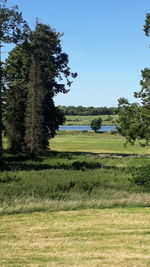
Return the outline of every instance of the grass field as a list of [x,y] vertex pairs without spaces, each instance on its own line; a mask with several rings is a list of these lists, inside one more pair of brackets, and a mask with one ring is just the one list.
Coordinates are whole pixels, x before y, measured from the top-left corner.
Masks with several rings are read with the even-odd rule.
[[[0,174],[0,266],[36,266],[40,267],[49,266],[120,266],[150,266],[150,232],[149,228],[150,214],[150,196],[149,191],[141,186],[132,183],[132,174],[141,167],[145,168],[150,166],[150,148],[138,145],[124,147],[125,140],[117,134],[104,133],[100,134],[89,132],[67,132],[60,131],[57,136],[50,142],[51,152],[34,159],[24,154],[12,155],[6,150],[4,156],[4,170]],[[9,146],[5,138],[4,143],[6,149]]]
[[106,133],[103,134],[99,133],[88,132],[86,133],[82,132],[65,131],[67,132],[60,131],[58,135],[53,139],[51,141],[51,146],[52,150],[63,151],[69,151],[84,152],[105,153],[111,153],[116,154],[114,153],[131,154],[139,154],[143,155],[146,154],[150,154],[150,147],[145,147],[138,144],[137,142],[134,146],[129,144],[125,147],[125,139],[118,134],[114,134]]
[[114,266],[125,267],[137,266],[141,267],[150,266],[150,232],[149,228],[150,216],[150,208],[133,208],[115,209],[107,209],[99,210],[95,209],[74,211],[48,212],[41,212],[29,214],[24,214],[4,216],[0,217],[0,230],[1,234],[0,253],[0,267],[11,266],[82,266]]
[[65,115],[66,119],[65,125],[90,125],[92,120],[95,119],[99,118],[100,116],[102,119],[102,125],[116,125],[116,121],[118,117],[118,115],[103,115],[95,116],[97,115],[89,116],[77,116],[73,115],[71,116],[66,116]]
[[117,135],[105,134],[83,133],[65,133],[61,132],[58,136],[51,141],[51,148],[54,150],[46,155],[33,160],[29,156],[23,155],[17,155],[5,154],[4,163],[4,170],[1,174],[0,181],[0,199],[1,205],[0,210],[0,214],[13,214],[13,213],[51,210],[69,210],[85,208],[99,208],[121,206],[141,206],[145,207],[150,205],[150,196],[148,192],[140,186],[136,186],[131,183],[132,173],[137,169],[141,167],[149,167],[150,163],[150,158],[148,155],[149,147],[142,147],[138,144],[124,148],[123,144],[124,140]]

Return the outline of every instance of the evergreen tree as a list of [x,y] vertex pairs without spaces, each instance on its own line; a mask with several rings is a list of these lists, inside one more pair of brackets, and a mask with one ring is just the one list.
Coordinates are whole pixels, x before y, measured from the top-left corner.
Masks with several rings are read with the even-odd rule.
[[7,60],[6,61],[6,66],[4,70],[5,79],[7,82],[5,85],[4,104],[5,102],[4,115],[4,125],[9,141],[11,150],[14,154],[14,152],[24,151],[25,147],[24,139],[25,133],[25,115],[27,96],[29,77],[30,61],[30,54],[29,56],[30,48],[27,42],[23,44],[16,47],[11,51]]
[[45,92],[42,80],[41,79],[41,75],[40,64],[37,56],[33,54],[30,70],[28,89],[27,102],[26,114],[25,123],[25,139],[27,151],[28,151],[33,154],[37,154],[42,152],[46,150],[48,143],[47,137],[44,120],[44,98]]
[[[6,0],[1,0],[0,4],[0,50],[2,42],[7,43],[18,43],[18,41],[26,39],[29,29],[26,23],[23,19],[22,17],[22,13],[19,13],[17,9],[19,8],[17,6],[9,9],[10,8],[6,8],[4,4],[5,4]],[[1,57],[0,59],[0,164],[2,161],[2,85],[2,66]],[[1,50],[0,52],[1,54]]]
[[[17,118],[15,114],[19,114],[17,120],[24,123],[25,119],[25,113],[27,98],[27,94],[29,78],[31,55],[35,53],[38,54],[38,59],[40,63],[41,75],[44,91],[44,128],[46,132],[47,139],[54,137],[59,126],[61,124],[64,122],[64,117],[63,113],[56,108],[53,99],[56,94],[61,93],[66,93],[69,91],[66,85],[71,86],[70,78],[74,78],[78,75],[75,73],[71,73],[68,64],[68,55],[62,52],[60,40],[61,35],[47,25],[43,24],[37,24],[35,31],[32,32],[28,41],[12,50],[6,62],[5,67],[5,73],[7,88],[5,96],[6,110],[5,123],[7,126],[6,128],[9,139],[16,138],[9,134],[9,125],[12,119],[14,122],[14,126],[20,136],[24,141],[24,133],[23,128],[19,127],[19,123],[11,117]],[[21,98],[21,92],[22,92],[22,100],[17,99],[19,104],[23,100],[22,109],[22,113],[18,112],[19,105],[17,106],[8,96],[15,93],[17,87],[15,85],[23,89],[17,97]],[[24,145],[20,145],[20,149],[24,147]]]

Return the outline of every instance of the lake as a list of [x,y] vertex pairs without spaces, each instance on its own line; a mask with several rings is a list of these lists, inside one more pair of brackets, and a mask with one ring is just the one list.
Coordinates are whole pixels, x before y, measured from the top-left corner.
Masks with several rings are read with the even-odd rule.
[[[66,130],[73,131],[92,131],[91,127],[89,126],[79,125],[81,126],[75,125],[61,125],[60,127],[59,125],[59,130],[63,130],[68,131]],[[100,130],[98,131],[101,132],[105,132],[116,131],[116,126],[102,126]]]

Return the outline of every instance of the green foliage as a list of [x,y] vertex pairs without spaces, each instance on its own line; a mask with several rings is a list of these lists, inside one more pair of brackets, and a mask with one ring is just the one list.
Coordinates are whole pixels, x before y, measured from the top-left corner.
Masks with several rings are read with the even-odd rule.
[[150,166],[146,166],[148,167],[143,167],[138,169],[133,173],[131,181],[135,184],[144,188],[147,190],[149,190],[150,188]]
[[75,78],[77,75],[77,73],[72,73],[68,65],[69,61],[68,56],[66,53],[62,52],[61,41],[61,36],[63,35],[53,29],[48,25],[39,23],[37,23],[36,26],[35,30],[31,33],[30,38],[31,50],[36,50],[39,56],[39,60],[41,65],[41,69],[43,80],[45,87],[49,92],[48,98],[50,95],[51,97],[59,93],[66,93],[68,92],[68,88],[67,88],[66,87],[65,83],[62,83],[63,77],[65,77],[67,85],[69,88],[70,87],[72,83],[71,78]]
[[134,95],[136,98],[140,98],[143,105],[150,106],[150,69],[146,68],[145,69],[141,71],[142,76],[142,80],[140,81],[141,89],[139,92],[135,92]]
[[95,131],[96,133],[101,127],[102,123],[102,119],[100,118],[96,119],[95,119],[91,121],[91,129]]
[[150,141],[150,106],[145,104],[145,105],[140,106],[139,104],[135,103],[130,104],[127,99],[122,98],[118,100],[119,104],[119,118],[117,121],[118,126],[118,130],[120,134],[126,137],[127,142],[129,142],[133,145],[137,139],[144,139],[146,144],[148,145]]
[[25,138],[27,151],[28,151],[33,154],[37,154],[42,152],[46,150],[48,145],[48,134],[45,127],[44,120],[44,88],[41,77],[41,72],[39,60],[37,55],[33,55],[32,60],[29,78],[28,88],[27,103],[26,111],[25,126]]
[[[29,28],[26,22],[27,21],[24,21],[22,17],[22,13],[20,13],[18,12],[18,8],[17,6],[10,9],[5,7],[6,6],[1,6],[0,11],[0,45],[1,47],[1,42],[8,43],[18,43],[18,42],[26,39],[29,31]],[[2,70],[2,62],[1,62],[0,63],[0,164],[2,160],[2,89],[3,85],[2,82],[3,75]],[[7,1],[3,1],[3,5],[5,2]],[[1,58],[0,57],[0,62],[1,60]]]
[[30,60],[29,45],[25,43],[21,45],[16,47],[9,53],[9,57],[6,61],[4,72],[5,78],[7,82],[6,87],[4,94],[5,105],[4,106],[4,124],[6,131],[7,135],[9,139],[11,150],[15,152],[25,149],[24,139],[25,133],[25,114],[26,108],[27,96],[29,77]]
[[120,98],[118,102],[119,102],[119,112],[118,129],[121,134],[126,137],[127,141],[133,144],[135,143],[135,140],[140,139],[144,139],[147,145],[149,145],[150,141],[150,70],[146,68],[142,72],[142,78],[143,78],[140,83],[142,87],[140,91],[133,93],[135,97],[140,99],[142,105],[135,103],[130,104],[128,100],[124,98]]
[[63,76],[64,76],[67,82],[69,88],[71,84],[70,78],[74,78],[78,75],[75,73],[71,73],[68,64],[68,55],[62,52],[60,40],[61,34],[52,29],[48,25],[36,23],[36,30],[31,33],[27,41],[13,49],[6,62],[5,69],[6,84],[5,101],[5,122],[7,134],[10,140],[10,144],[13,151],[17,152],[25,149],[25,115],[28,90],[31,86],[29,84],[29,75],[31,66],[31,56],[36,52],[39,58],[42,82],[44,91],[42,92],[44,99],[43,98],[44,125],[43,129],[45,129],[46,139],[54,137],[58,128],[65,120],[63,113],[57,108],[55,106],[53,99],[55,94],[69,92],[65,86],[65,82],[62,84]]
[[18,7],[16,6],[11,8],[1,7],[0,10],[0,23],[1,27],[0,34],[0,39],[2,42],[9,43],[17,43],[21,40],[23,40],[27,38],[29,32],[29,28],[25,20],[23,20],[22,15],[23,14],[18,12]]
[[147,13],[146,16],[144,28],[145,35],[148,36],[149,36],[150,30],[150,13]]
[[128,141],[133,144],[138,137],[139,135],[139,130],[141,129],[142,132],[141,121],[141,115],[139,105],[135,103],[131,104],[129,103],[127,99],[122,98],[118,100],[119,104],[119,111],[118,130],[120,133],[121,134],[126,137],[127,141]]
[[94,116],[103,115],[113,115],[117,113],[117,109],[119,108],[111,107],[110,108],[104,107],[89,107],[77,106],[79,107],[71,106],[59,106],[59,107],[63,112],[64,114],[68,116],[69,115],[88,116],[92,115],[90,116],[96,115]]
[[103,207],[115,206],[116,200],[117,200],[118,205],[122,205],[123,201],[127,204],[129,200],[136,205],[142,205],[143,196],[140,187],[138,196],[136,200],[135,194],[139,191],[137,187],[131,186],[130,177],[134,169],[145,168],[149,163],[149,158],[144,157],[136,158],[130,156],[117,158],[117,156],[112,158],[108,156],[108,155],[102,158],[95,154],[87,153],[54,153],[50,152],[45,155],[32,159],[28,156],[24,154],[16,155],[6,154],[4,160],[4,170],[0,175],[0,197],[1,211],[4,206],[3,212],[7,212],[5,209],[8,205],[10,210],[15,211],[16,202],[21,204],[21,213],[25,204],[27,210],[35,203],[37,203],[36,207],[38,210],[38,202],[41,208],[44,207],[44,202],[59,201],[65,201],[66,207],[69,205],[69,201],[82,201],[87,208],[89,203],[93,204],[95,200],[100,201],[100,206]]
[[[134,144],[135,140],[138,139],[144,139],[146,143],[146,145],[149,145],[150,141],[150,68],[146,68],[140,72],[142,72],[142,80],[140,81],[141,89],[139,92],[134,92],[134,97],[139,99],[140,100],[140,104],[135,103],[131,104],[129,103],[127,99],[121,98],[119,100],[119,119],[118,121],[119,125],[118,129],[120,133],[124,136],[126,136],[127,141],[128,141],[133,144]],[[150,28],[150,13],[146,14],[146,19],[144,27],[144,31],[147,36],[149,36]]]

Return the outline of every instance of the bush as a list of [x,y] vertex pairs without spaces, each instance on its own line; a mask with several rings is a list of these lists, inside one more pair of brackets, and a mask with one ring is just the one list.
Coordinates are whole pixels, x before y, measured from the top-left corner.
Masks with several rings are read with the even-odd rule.
[[102,123],[102,119],[100,118],[96,119],[95,119],[91,121],[91,129],[95,131],[96,133],[101,127]]
[[150,166],[144,168],[140,168],[139,170],[137,170],[133,173],[131,181],[135,184],[139,186],[141,186],[147,189],[150,189]]

